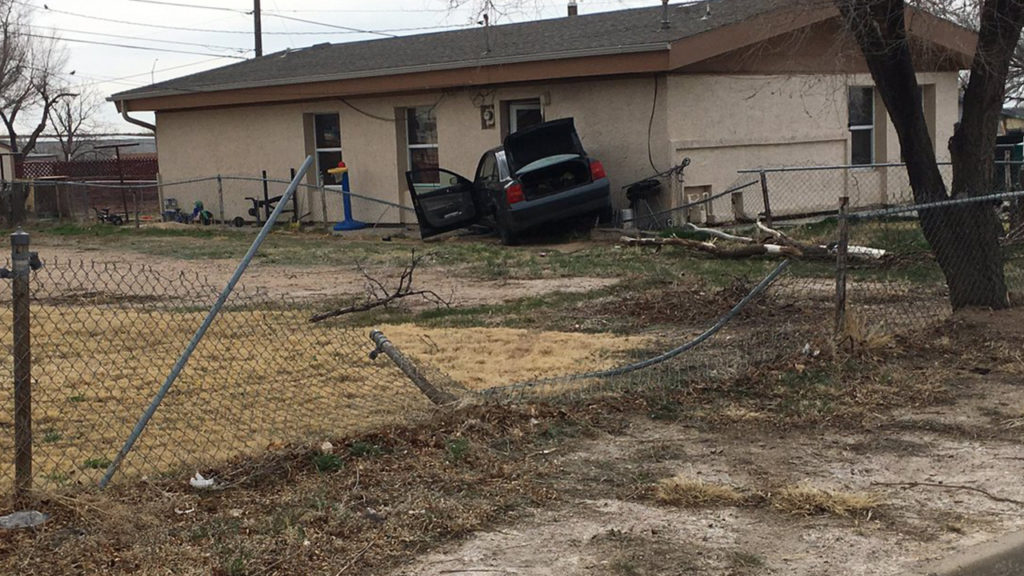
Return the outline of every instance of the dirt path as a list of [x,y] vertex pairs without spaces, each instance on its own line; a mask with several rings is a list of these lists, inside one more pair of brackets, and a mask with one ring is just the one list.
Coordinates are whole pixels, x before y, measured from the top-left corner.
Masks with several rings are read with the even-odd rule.
[[[878,422],[876,430],[849,434],[741,430],[711,433],[670,423],[645,420],[630,422],[628,433],[587,442],[578,452],[551,457],[566,481],[580,487],[578,499],[557,509],[538,510],[528,522],[494,528],[395,572],[401,576],[483,572],[514,575],[667,574],[781,574],[790,575],[845,574],[871,576],[905,574],[927,562],[1024,526],[1024,503],[1001,502],[969,489],[935,487],[929,484],[972,486],[1002,498],[1024,501],[1024,487],[1020,483],[1024,450],[1019,441],[928,430],[949,419],[970,418],[972,408],[960,405],[923,417],[904,415]],[[784,486],[799,485],[846,493],[877,493],[885,502],[869,517],[797,516],[765,506],[678,508],[662,505],[627,489],[633,481],[673,477],[678,474],[765,495]],[[994,386],[983,396],[1006,402],[1006,382]]]
[[[467,279],[453,276],[450,270],[438,268],[418,268],[415,273],[415,288],[429,288],[458,307],[489,305],[556,292],[581,293],[612,285],[618,279],[590,277],[492,280]],[[255,261],[242,277],[242,285],[248,290],[259,290],[271,296],[285,296],[295,299],[313,301],[361,296],[366,293],[366,280],[355,267],[322,265],[316,266],[292,266]],[[172,277],[182,272],[194,272],[206,277],[211,285],[219,289],[228,281],[239,262],[233,259],[208,259],[198,262],[157,256],[125,250],[62,246],[50,242],[38,248],[44,260],[80,262],[111,263],[120,266],[148,266]],[[373,269],[374,276],[382,280],[397,280],[402,269]],[[417,299],[409,299],[403,303],[415,308],[429,307],[430,303]]]

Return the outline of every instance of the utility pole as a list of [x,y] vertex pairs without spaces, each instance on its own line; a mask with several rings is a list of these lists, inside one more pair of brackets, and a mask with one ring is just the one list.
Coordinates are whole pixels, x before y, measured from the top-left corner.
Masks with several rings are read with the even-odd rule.
[[260,57],[263,55],[262,42],[261,19],[261,15],[260,0],[254,0],[254,8],[253,12],[254,16],[255,53],[255,57]]

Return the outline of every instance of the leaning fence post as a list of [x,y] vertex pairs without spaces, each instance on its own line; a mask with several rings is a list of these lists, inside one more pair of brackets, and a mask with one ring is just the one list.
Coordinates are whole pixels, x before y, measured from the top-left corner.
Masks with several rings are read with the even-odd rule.
[[20,499],[32,489],[32,447],[31,366],[30,325],[30,255],[29,251],[30,235],[20,229],[11,235],[13,274],[12,279],[13,346],[15,465],[15,496]]
[[273,227],[284,207],[298,187],[299,182],[313,164],[313,156],[307,156],[296,177],[289,185],[257,236],[240,262],[235,271],[187,345],[149,405],[134,427],[128,439],[108,467],[98,486],[102,489],[106,487],[128,453],[132,448],[187,363],[207,331],[223,307],[225,303]]
[[226,223],[224,209],[223,184],[221,175],[219,173],[217,176],[218,208],[219,220],[222,225]]
[[381,331],[374,329],[369,334],[370,338],[376,345],[376,349],[370,353],[371,360],[376,359],[380,353],[386,354],[434,405],[444,405],[454,403],[457,399],[453,394],[435,388],[409,359],[395,347]]
[[847,258],[849,237],[848,218],[849,196],[843,196],[839,198],[838,221],[838,241],[836,251],[836,278],[835,311],[835,333],[840,336],[845,328],[847,296],[846,292],[847,284]]
[[770,228],[773,227],[772,218],[766,174],[765,170],[760,170],[760,181],[762,192],[764,208],[765,220],[766,225]]

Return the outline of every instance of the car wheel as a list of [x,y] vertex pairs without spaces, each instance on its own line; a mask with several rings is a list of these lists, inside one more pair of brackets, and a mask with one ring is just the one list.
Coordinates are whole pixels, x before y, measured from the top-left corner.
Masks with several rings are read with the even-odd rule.
[[518,244],[518,235],[511,228],[511,226],[506,217],[499,211],[496,215],[496,227],[502,244],[506,246],[513,246]]

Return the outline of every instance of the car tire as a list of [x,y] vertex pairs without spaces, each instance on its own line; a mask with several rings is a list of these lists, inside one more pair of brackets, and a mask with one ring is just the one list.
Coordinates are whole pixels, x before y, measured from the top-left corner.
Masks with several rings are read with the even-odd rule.
[[499,210],[495,218],[497,231],[502,244],[506,246],[512,246],[517,245],[519,241],[518,236],[511,228],[510,224],[507,220],[507,217],[503,216]]

